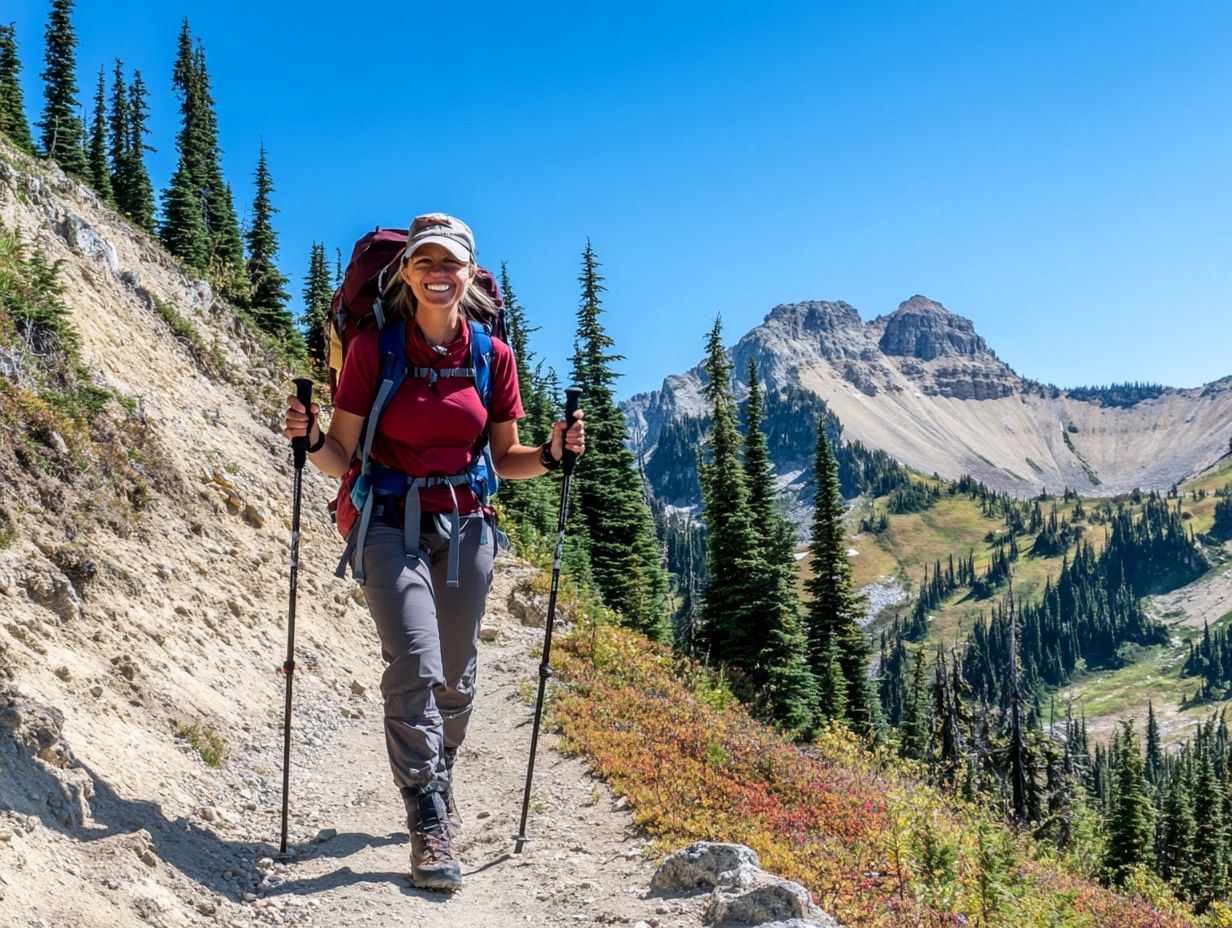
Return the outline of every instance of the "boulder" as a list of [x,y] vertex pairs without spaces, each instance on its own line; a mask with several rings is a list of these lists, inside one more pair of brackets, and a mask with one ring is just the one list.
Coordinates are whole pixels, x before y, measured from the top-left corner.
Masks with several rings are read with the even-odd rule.
[[113,274],[119,275],[119,259],[115,247],[92,227],[85,219],[78,215],[70,212],[65,217],[60,226],[60,234],[69,245],[96,261],[105,264]]
[[800,884],[780,878],[759,869],[743,867],[728,874],[714,890],[704,916],[706,922],[719,928],[740,928],[801,920],[806,924],[818,924],[830,928],[836,928],[836,923],[813,904],[810,893]]
[[740,871],[742,867],[756,869],[760,866],[756,853],[744,845],[707,842],[696,842],[669,855],[652,878],[651,889],[656,892],[673,892],[692,889],[700,886],[710,888],[718,886],[724,874]]

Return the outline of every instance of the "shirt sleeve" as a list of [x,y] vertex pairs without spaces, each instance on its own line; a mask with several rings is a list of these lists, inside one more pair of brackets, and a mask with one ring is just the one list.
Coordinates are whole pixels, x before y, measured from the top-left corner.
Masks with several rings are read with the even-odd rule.
[[334,402],[335,409],[360,416],[367,416],[375,398],[379,373],[377,344],[379,333],[375,331],[368,331],[360,334],[352,343],[347,353]]
[[493,422],[506,422],[521,419],[525,415],[521,400],[516,365],[511,348],[502,340],[493,338],[493,363],[489,420]]

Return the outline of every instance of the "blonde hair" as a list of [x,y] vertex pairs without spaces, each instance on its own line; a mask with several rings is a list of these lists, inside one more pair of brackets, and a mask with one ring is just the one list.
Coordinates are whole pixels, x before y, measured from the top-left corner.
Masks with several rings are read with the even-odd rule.
[[[382,293],[382,306],[387,320],[414,320],[417,301],[411,289],[396,269],[392,274]],[[476,278],[472,275],[459,304],[459,310],[465,318],[486,323],[497,313],[497,305],[491,296],[476,283]],[[470,267],[475,270],[478,266],[472,261]]]

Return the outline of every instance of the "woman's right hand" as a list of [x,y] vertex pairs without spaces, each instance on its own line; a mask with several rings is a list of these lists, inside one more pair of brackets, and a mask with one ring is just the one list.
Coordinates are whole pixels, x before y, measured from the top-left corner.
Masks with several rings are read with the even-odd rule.
[[307,436],[309,446],[314,445],[319,438],[320,433],[319,416],[319,406],[313,402],[308,411],[295,395],[288,395],[287,400],[287,406],[283,432],[284,436],[291,439]]

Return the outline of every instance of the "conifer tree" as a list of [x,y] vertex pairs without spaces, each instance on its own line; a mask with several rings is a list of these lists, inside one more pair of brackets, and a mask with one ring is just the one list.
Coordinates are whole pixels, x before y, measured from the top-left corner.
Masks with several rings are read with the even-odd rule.
[[221,154],[219,146],[217,113],[211,93],[203,46],[198,39],[193,55],[193,73],[198,99],[202,153],[203,174],[200,181],[205,197],[205,221],[211,248],[210,268],[221,283],[225,295],[233,297],[235,288],[229,279],[244,266],[243,240],[233,202],[231,188],[225,181],[221,166]]
[[1153,701],[1148,699],[1148,718],[1146,730],[1145,764],[1144,771],[1147,781],[1153,785],[1157,785],[1162,774],[1163,766],[1163,753],[1159,726],[1153,708]]
[[1114,784],[1113,803],[1108,820],[1108,842],[1105,854],[1105,866],[1113,883],[1122,884],[1136,866],[1151,866],[1154,862],[1152,805],[1147,795],[1141,752],[1130,721],[1126,721],[1120,738],[1114,748],[1113,772]]
[[122,61],[117,57],[114,66],[109,117],[109,138],[110,178],[114,199],[120,211],[132,219],[128,179],[128,157],[130,138],[130,122],[128,89],[124,74]]
[[1162,826],[1158,831],[1158,845],[1157,860],[1160,877],[1186,891],[1192,890],[1201,880],[1200,875],[1194,872],[1193,861],[1197,826],[1190,795],[1190,764],[1187,758],[1180,762],[1164,786],[1164,797],[1161,814]]
[[927,755],[929,735],[928,714],[929,696],[925,680],[925,665],[924,648],[917,649],[914,655],[910,681],[906,694],[902,721],[899,727],[900,743],[900,753],[905,757],[923,761]]
[[333,289],[331,285],[324,244],[315,242],[310,247],[309,268],[303,291],[304,309],[300,322],[303,329],[308,358],[317,367],[323,370],[328,360],[329,342],[329,318]]
[[614,342],[606,333],[601,322],[603,284],[595,251],[588,240],[579,277],[581,288],[573,365],[574,382],[583,390],[588,452],[573,477],[578,515],[585,524],[589,545],[589,562],[593,579],[606,604],[620,613],[623,622],[655,639],[665,641],[669,634],[666,605],[667,579],[654,529],[653,519],[636,472],[632,453],[625,444],[627,430],[624,416],[613,396],[613,384],[618,376],[611,366],[622,357],[611,352]]
[[859,623],[865,600],[853,592],[843,519],[844,510],[838,477],[837,464],[825,432],[825,422],[823,416],[818,422],[815,463],[816,499],[809,552],[812,576],[804,583],[808,595],[806,626],[814,672],[823,679],[829,650],[836,647],[847,688],[846,720],[857,732],[873,735],[879,726],[880,713],[868,673],[869,644]]
[[89,137],[88,158],[89,180],[95,191],[103,200],[110,201],[114,200],[107,154],[107,125],[105,101],[105,69],[100,67],[94,101],[94,109]]
[[43,114],[39,124],[43,153],[55,159],[66,172],[84,179],[87,175],[87,166],[83,143],[84,127],[78,113],[79,106],[75,56],[77,41],[71,19],[75,0],[52,0],[52,7],[45,32],[45,69],[41,75],[45,81]]
[[207,209],[205,121],[199,83],[196,73],[189,22],[186,17],[182,22],[173,74],[173,85],[181,104],[182,121],[176,144],[179,157],[168,187],[162,193],[163,218],[160,233],[163,245],[192,269],[203,274],[209,270],[212,251],[209,230],[206,220]]
[[[247,293],[247,280],[242,272],[244,267],[243,241],[233,203],[232,193],[223,176],[218,143],[218,126],[202,43],[194,45],[189,24],[185,17],[178,39],[176,59],[173,71],[173,84],[181,105],[182,124],[177,143],[180,158],[170,186],[164,193],[164,244],[198,271],[209,271],[223,295],[235,302],[244,304]],[[191,203],[200,214],[192,218],[185,214]]]
[[1214,723],[1209,720],[1203,727],[1196,742],[1194,759],[1196,767],[1191,802],[1197,814],[1192,860],[1193,870],[1197,878],[1195,884],[1190,887],[1190,898],[1195,899],[1203,909],[1212,901],[1223,898],[1228,888],[1228,838],[1221,785],[1215,769]]
[[707,340],[706,358],[702,366],[706,379],[703,390],[711,408],[712,423],[706,458],[699,464],[703,514],[707,530],[707,580],[701,612],[701,637],[712,659],[730,665],[751,677],[756,671],[761,645],[757,631],[763,605],[761,567],[748,498],[747,482],[740,458],[740,442],[730,384],[731,367],[722,343],[721,320],[717,318]]
[[135,69],[132,85],[129,89],[127,113],[128,117],[128,141],[125,157],[124,184],[127,201],[126,213],[138,226],[151,234],[156,232],[154,189],[144,161],[145,151],[156,151],[147,143],[149,110],[147,100],[148,92],[140,71]]
[[275,263],[278,251],[277,236],[272,224],[273,215],[277,211],[270,198],[274,189],[266,158],[266,151],[262,142],[257,167],[254,173],[256,191],[252,210],[253,222],[248,234],[248,255],[247,270],[250,287],[249,308],[252,317],[259,328],[272,336],[293,355],[303,353],[302,338],[293,323],[291,315],[286,306],[289,296],[285,288],[288,282]]
[[21,65],[18,53],[15,24],[11,23],[6,26],[0,26],[0,132],[20,149],[30,154],[34,154],[34,145],[24,106],[24,98],[20,82]]
[[761,563],[758,573],[762,578],[761,618],[755,627],[761,639],[756,666],[755,680],[768,707],[768,715],[789,730],[806,731],[812,727],[817,711],[817,683],[808,662],[808,642],[803,630],[795,587],[794,529],[779,510],[767,440],[762,428],[762,402],[755,361],[750,357],[748,371],[749,390],[745,419],[744,466],[757,555]]
[[[509,342],[514,354],[521,400],[525,416],[519,424],[519,439],[528,444],[539,444],[548,439],[556,411],[555,399],[548,395],[536,372],[530,365],[534,356],[529,345],[529,333],[538,330],[529,326],[525,310],[515,293],[506,264],[502,261],[499,278],[500,289],[504,298]],[[554,480],[508,481],[502,483],[499,496],[502,512],[511,516],[519,532],[530,531],[544,538],[555,531],[560,484]]]

